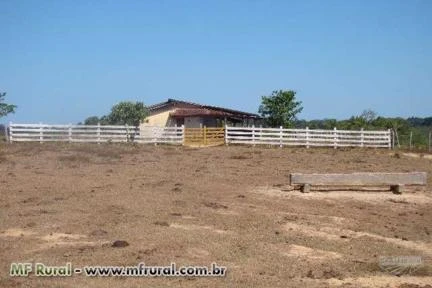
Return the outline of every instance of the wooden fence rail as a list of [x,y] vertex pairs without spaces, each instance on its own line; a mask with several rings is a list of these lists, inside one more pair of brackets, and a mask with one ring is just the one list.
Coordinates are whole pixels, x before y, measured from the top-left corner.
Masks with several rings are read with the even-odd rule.
[[337,130],[335,127],[333,130],[309,129],[286,129],[282,127],[278,128],[244,127],[226,127],[226,131],[225,140],[227,144],[271,145],[288,146],[304,146],[308,148],[313,146],[330,147],[365,147],[388,148],[392,148],[392,139],[390,130],[384,131],[370,131],[362,130],[358,131],[352,130]]
[[182,144],[204,140],[205,144],[217,144],[225,142],[225,144],[270,145],[286,146],[323,147],[365,147],[392,148],[392,136],[390,131],[342,130],[289,129],[282,128],[236,127],[205,128],[205,134],[201,128],[167,127],[157,127],[153,126],[137,127],[113,125],[58,125],[36,124],[21,124],[9,123],[9,142],[50,142],[54,141],[73,142],[93,142],[97,143],[110,142],[125,142]]
[[126,142],[149,143],[155,143],[182,144],[183,140],[183,127],[155,127],[151,126],[138,128],[125,125],[57,125],[35,124],[17,124],[11,123],[9,126],[9,142],[93,142],[97,143],[112,142]]

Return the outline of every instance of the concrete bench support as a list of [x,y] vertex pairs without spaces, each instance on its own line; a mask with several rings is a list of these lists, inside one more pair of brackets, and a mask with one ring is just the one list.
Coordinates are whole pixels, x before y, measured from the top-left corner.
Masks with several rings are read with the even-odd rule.
[[405,190],[405,185],[391,185],[391,191],[395,194],[402,194]]
[[406,185],[427,185],[427,176],[425,172],[397,173],[372,173],[357,173],[335,174],[312,174],[294,173],[290,175],[290,185],[301,185],[301,191],[305,193],[310,192],[310,187],[314,185],[323,186],[390,186],[392,191],[396,194],[400,194],[404,191]]
[[304,193],[309,193],[310,191],[310,184],[305,184],[301,186],[301,192]]

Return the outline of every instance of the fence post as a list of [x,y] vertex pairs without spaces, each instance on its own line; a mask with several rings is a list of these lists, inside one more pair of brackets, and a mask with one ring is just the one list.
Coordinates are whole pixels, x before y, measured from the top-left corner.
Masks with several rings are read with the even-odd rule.
[[126,134],[126,142],[129,142],[129,129],[128,124],[125,124]]
[[410,151],[412,148],[412,134],[413,134],[411,130],[410,134],[409,147]]
[[72,125],[70,122],[68,129],[68,139],[71,144],[72,141]]
[[97,143],[100,144],[100,131],[101,133],[100,125],[101,127],[100,122],[98,122],[97,127],[98,125],[97,130]]
[[252,144],[255,148],[255,126],[253,123],[252,128]]
[[207,145],[207,129],[205,125],[203,127],[203,145]]
[[334,149],[337,149],[338,144],[337,143],[337,129],[335,126],[333,130],[335,131],[333,132],[334,138],[333,137],[334,142],[333,145]]
[[392,150],[390,149],[392,149],[391,134],[391,130],[389,129],[388,129],[388,149]]
[[[5,138],[6,136],[6,141],[11,143],[11,141],[12,143],[11,138],[8,134],[8,127],[6,124],[4,127]],[[11,131],[11,124],[12,124],[10,121],[9,126],[9,131]]]
[[388,129],[391,131],[392,141],[392,148],[394,151],[395,145],[395,131],[392,129]]
[[306,148],[309,148],[309,127],[306,127]]
[[400,149],[401,148],[400,141],[398,133],[396,129],[394,129],[395,137],[398,144],[398,148]]
[[39,137],[40,143],[43,143],[43,129],[42,122],[40,122],[39,125],[40,125],[39,128]]
[[261,123],[260,125],[258,138],[258,142],[262,143],[260,144],[264,143],[261,138],[263,137],[263,132],[262,128],[263,130],[263,126]]
[[283,137],[283,129],[282,131],[283,127],[281,125],[279,129],[279,131],[280,137],[279,135],[280,148],[284,147],[283,146],[283,141],[282,143]]
[[228,146],[229,142],[228,144],[229,140],[228,142],[228,125],[226,124],[226,120],[225,122],[225,126],[224,124],[225,132],[224,130],[225,134],[224,136],[225,140],[225,145]]
[[185,137],[185,128],[183,123],[181,126],[182,141],[183,146],[184,145]]
[[139,143],[139,139],[137,141],[136,139],[137,135],[139,137],[139,132],[140,126],[134,126],[132,133],[131,140],[132,142],[136,142]]
[[360,147],[364,147],[364,129],[362,126],[361,130],[360,139],[361,137],[360,142]]

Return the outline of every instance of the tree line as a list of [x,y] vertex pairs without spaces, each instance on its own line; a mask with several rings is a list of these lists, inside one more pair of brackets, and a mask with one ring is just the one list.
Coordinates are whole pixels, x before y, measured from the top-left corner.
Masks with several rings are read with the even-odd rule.
[[365,110],[359,114],[343,120],[332,119],[302,120],[296,117],[303,109],[301,101],[296,100],[296,92],[291,90],[285,91],[284,90],[275,91],[269,96],[262,96],[262,102],[259,111],[264,120],[265,125],[271,127],[277,127],[282,126],[288,128],[298,128],[323,129],[358,130],[362,129],[367,130],[384,130],[391,129],[395,135],[395,142],[402,146],[427,147],[430,141],[430,133],[432,130],[432,117],[424,117],[426,118],[414,117],[405,118],[399,117],[387,117],[379,116],[375,111],[369,110]]

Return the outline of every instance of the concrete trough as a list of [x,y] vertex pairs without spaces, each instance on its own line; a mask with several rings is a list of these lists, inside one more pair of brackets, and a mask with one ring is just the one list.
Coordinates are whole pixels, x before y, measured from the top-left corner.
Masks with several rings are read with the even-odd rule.
[[290,185],[301,185],[302,192],[306,193],[310,191],[311,186],[327,186],[325,185],[334,186],[390,186],[392,191],[397,194],[403,193],[405,185],[427,185],[427,176],[426,172],[395,173],[359,172],[361,173],[346,173],[324,174],[314,173],[310,174],[298,173],[294,173],[290,174]]

